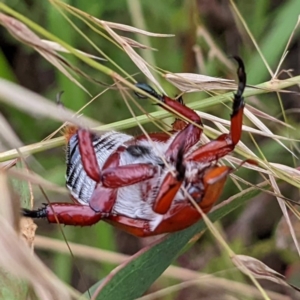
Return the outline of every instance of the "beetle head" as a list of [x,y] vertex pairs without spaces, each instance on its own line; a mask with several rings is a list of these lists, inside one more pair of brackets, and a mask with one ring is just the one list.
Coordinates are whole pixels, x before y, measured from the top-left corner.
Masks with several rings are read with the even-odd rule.
[[200,203],[204,195],[205,190],[205,186],[203,181],[204,175],[206,171],[210,166],[210,164],[208,163],[202,163],[194,161],[186,161],[185,164],[185,173],[184,186],[188,194],[198,203]]

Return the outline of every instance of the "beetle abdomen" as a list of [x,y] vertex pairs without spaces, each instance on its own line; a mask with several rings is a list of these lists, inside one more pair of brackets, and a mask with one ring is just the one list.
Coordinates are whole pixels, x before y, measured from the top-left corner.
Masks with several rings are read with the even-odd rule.
[[[71,194],[76,200],[82,204],[88,204],[97,183],[89,177],[87,175],[83,167],[81,157],[79,150],[78,141],[78,135],[74,134],[70,139],[67,146],[66,157],[67,170],[66,173],[66,187],[70,190]],[[98,136],[94,134],[93,141],[93,145],[97,159],[98,164],[101,169],[109,156],[120,146],[132,138],[132,136],[125,134],[112,131],[114,132],[108,132]]]

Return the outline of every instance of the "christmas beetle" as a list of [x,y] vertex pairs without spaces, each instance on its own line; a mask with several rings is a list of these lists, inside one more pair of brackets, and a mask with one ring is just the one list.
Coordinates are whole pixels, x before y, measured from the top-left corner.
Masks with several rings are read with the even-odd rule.
[[[203,126],[201,119],[195,111],[184,105],[182,99],[174,100],[164,95],[160,95],[147,85],[138,83],[137,87],[164,103],[163,108],[172,112],[177,112],[192,122],[175,121],[172,134],[162,133],[155,133],[149,134],[151,141],[144,135],[136,137],[123,133],[112,131],[98,135],[86,129],[77,129],[69,130],[66,157],[67,168],[66,175],[66,185],[69,190],[74,203],[51,203],[37,210],[23,209],[23,216],[34,218],[45,218],[51,223],[85,226],[92,225],[102,220],[120,228],[134,235],[143,237],[172,232],[184,229],[198,221],[202,217],[191,202],[187,193],[195,200],[204,213],[208,212],[219,198],[228,175],[233,169],[228,166],[221,166],[217,164],[218,160],[231,152],[241,139],[244,102],[243,93],[246,83],[246,75],[243,62],[239,57],[234,57],[238,64],[237,72],[239,81],[238,88],[233,98],[230,131],[199,147],[196,145],[200,138]],[[139,94],[140,98],[145,98]]]

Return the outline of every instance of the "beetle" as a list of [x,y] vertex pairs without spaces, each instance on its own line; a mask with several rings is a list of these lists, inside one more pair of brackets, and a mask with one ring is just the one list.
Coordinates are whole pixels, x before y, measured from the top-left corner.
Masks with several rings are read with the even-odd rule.
[[[243,110],[245,105],[243,95],[246,83],[246,75],[243,61],[238,57],[234,57],[238,64],[237,74],[239,81],[237,91],[234,95],[229,133],[224,134],[204,145],[196,146],[202,133],[203,124],[200,116],[193,110],[183,104],[182,98],[175,100],[165,95],[160,95],[152,88],[146,84],[136,83],[137,87],[156,98],[164,109],[184,116],[189,122],[178,120],[173,124],[173,131],[171,135],[164,133],[155,133],[149,134],[151,140],[144,135],[136,137],[123,133],[112,131],[98,135],[86,129],[75,129],[67,134],[68,140],[66,154],[67,169],[66,174],[66,185],[70,192],[74,203],[50,203],[36,210],[22,209],[23,216],[34,218],[45,218],[51,223],[59,223],[69,225],[89,226],[103,220],[136,236],[143,237],[178,231],[190,226],[199,220],[202,216],[188,198],[192,197],[204,213],[208,212],[219,198],[226,180],[232,168],[228,166],[221,166],[217,164],[218,160],[231,152],[240,140],[242,132]],[[146,97],[137,94],[141,99]]]

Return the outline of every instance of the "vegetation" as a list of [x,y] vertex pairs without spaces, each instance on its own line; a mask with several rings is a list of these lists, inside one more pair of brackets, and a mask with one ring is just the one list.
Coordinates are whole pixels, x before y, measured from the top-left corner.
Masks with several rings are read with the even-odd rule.
[[[300,79],[298,29],[299,0],[275,1],[262,0],[250,2],[240,1],[156,1],[123,0],[119,1],[50,1],[5,1],[0,3],[1,42],[0,63],[0,169],[0,188],[2,195],[0,203],[0,267],[0,295],[6,299],[34,299],[35,295],[41,299],[137,299],[212,299],[234,295],[239,299],[292,299],[298,292],[290,286],[299,283],[299,249],[297,241],[299,226],[297,203],[299,197],[300,173],[297,168],[299,155],[298,90]],[[139,134],[142,127],[147,131],[167,130],[173,120],[169,114],[146,101],[137,102],[132,93],[135,81],[148,82],[157,89],[173,96],[191,87],[197,91],[184,94],[185,103],[199,112],[205,123],[205,137],[210,139],[227,130],[232,96],[235,84],[218,79],[207,82],[196,82],[199,78],[182,76],[179,92],[171,75],[175,73],[191,73],[236,80],[236,66],[229,56],[238,54],[245,62],[249,86],[245,92],[247,107],[242,140],[235,152],[221,162],[238,166],[243,159],[256,159],[258,166],[246,165],[235,172],[228,181],[219,203],[212,212],[197,224],[183,231],[154,239],[139,239],[128,235],[102,222],[93,227],[73,228],[50,225],[41,219],[35,236],[35,225],[29,220],[21,220],[20,232],[31,247],[35,237],[35,253],[40,257],[33,256],[18,236],[19,206],[36,207],[44,202],[66,201],[68,195],[64,187],[65,172],[63,127],[66,121],[101,131],[113,129]],[[56,97],[63,90],[60,100],[65,108],[57,105]],[[53,42],[46,44],[41,38]]]

